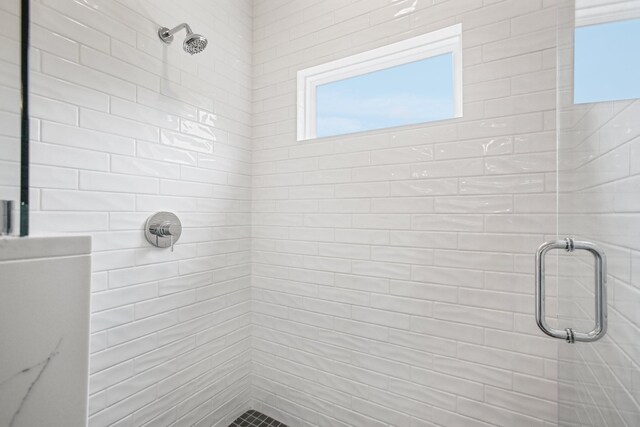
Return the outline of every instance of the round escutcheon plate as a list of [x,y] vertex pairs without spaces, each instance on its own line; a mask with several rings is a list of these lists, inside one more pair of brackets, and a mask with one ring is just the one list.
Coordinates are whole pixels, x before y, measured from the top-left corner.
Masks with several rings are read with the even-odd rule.
[[[178,217],[174,214],[170,212],[158,212],[147,219],[145,226],[145,238],[153,245],[162,248],[170,247],[178,241],[181,235],[182,229],[181,223]],[[163,236],[154,234],[153,230],[157,229],[162,225],[170,225],[171,235]]]

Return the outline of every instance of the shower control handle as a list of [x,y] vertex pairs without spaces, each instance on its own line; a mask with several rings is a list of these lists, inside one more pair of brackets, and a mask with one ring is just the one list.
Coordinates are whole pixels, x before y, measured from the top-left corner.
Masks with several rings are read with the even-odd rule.
[[179,226],[168,221],[163,222],[158,224],[152,224],[150,227],[150,232],[155,235],[161,237],[173,236],[176,233]]
[[152,224],[149,229],[150,233],[156,236],[156,245],[158,245],[159,239],[161,237],[170,237],[171,252],[175,251],[174,250],[174,246],[173,237],[177,230],[178,226],[177,224],[173,224],[169,221],[165,221],[158,224]]
[[153,245],[157,247],[164,248],[170,247],[173,253],[175,243],[180,237],[182,230],[181,222],[175,214],[168,212],[158,212],[150,217],[147,221],[145,227],[145,235],[148,241]]

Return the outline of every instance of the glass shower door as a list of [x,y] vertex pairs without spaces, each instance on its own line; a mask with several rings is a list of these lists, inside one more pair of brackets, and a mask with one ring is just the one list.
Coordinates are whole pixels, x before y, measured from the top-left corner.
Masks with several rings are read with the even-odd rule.
[[21,198],[21,81],[20,73],[21,61],[21,0],[1,0],[0,5],[0,23],[2,30],[0,41],[2,45],[0,49],[0,235],[9,234],[8,229],[11,225],[13,235],[18,232],[17,219],[19,202]]
[[[604,337],[594,342],[559,343],[559,426],[640,426],[640,99],[640,22],[640,2],[632,0],[562,0],[558,18],[558,103],[557,118],[558,140],[558,239],[568,237],[592,243],[604,251],[608,260],[607,291],[608,331]],[[589,252],[577,250],[571,253],[557,250],[547,262],[558,276],[558,311],[556,328],[589,331],[596,321],[594,274],[595,259]]]

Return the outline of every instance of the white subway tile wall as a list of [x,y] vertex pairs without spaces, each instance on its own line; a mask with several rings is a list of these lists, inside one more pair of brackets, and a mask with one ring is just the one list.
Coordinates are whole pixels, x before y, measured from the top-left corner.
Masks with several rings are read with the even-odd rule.
[[[357,1],[321,0],[255,0],[253,59],[253,394],[256,409],[291,426],[552,426],[557,424],[557,344],[537,331],[534,318],[533,255],[539,244],[556,233],[555,203],[556,1],[530,0]],[[458,23],[463,26],[464,118],[442,122],[296,143],[296,71]],[[555,290],[551,288],[550,309],[555,308]]]
[[[176,425],[225,426],[251,407],[292,426],[557,425],[557,343],[542,336],[533,321],[533,254],[539,243],[555,235],[556,0],[443,0],[439,2],[306,0],[204,1],[34,0],[32,70],[32,233],[92,234],[93,251],[90,426]],[[639,323],[631,302],[637,301],[636,184],[637,128],[638,103],[622,102],[578,111],[565,119],[579,130],[561,155],[560,190],[570,192],[561,208],[561,232],[593,237],[611,254],[611,332],[603,347],[582,353],[561,352],[562,361],[577,362],[615,357],[616,364],[578,379],[563,377],[572,406],[592,381],[604,384],[612,405],[582,418],[570,405],[561,407],[562,423],[637,425],[637,348],[629,337]],[[458,120],[296,143],[296,71],[451,25],[463,23],[464,117]],[[149,247],[140,231],[147,216],[158,210],[176,210],[186,227],[174,253]],[[184,21],[211,40],[208,49],[196,57],[182,52],[180,34],[169,48],[156,39],[157,27]],[[2,81],[1,123],[15,125],[15,84]],[[2,56],[3,75],[15,77],[15,66]],[[0,11],[16,23],[17,8],[3,4]],[[12,168],[2,168],[2,186]],[[16,49],[16,41],[9,36],[4,43]],[[577,274],[576,289],[587,288]],[[15,152],[1,161],[15,161]]]
[[[40,130],[32,135],[32,186],[31,225],[33,234],[64,233],[90,234],[93,238],[93,260],[90,379],[90,426],[227,425],[251,406],[251,294],[250,285],[251,194],[251,94],[252,6],[249,0],[186,1],[108,0],[33,0],[32,4],[33,60],[31,79],[33,126]],[[141,232],[147,216],[159,210],[175,211],[183,222],[184,232],[173,253],[150,246]],[[176,34],[174,44],[167,47],[156,37],[159,25],[174,27],[184,21],[209,39],[209,46],[202,54],[193,57],[181,50],[184,32]]]

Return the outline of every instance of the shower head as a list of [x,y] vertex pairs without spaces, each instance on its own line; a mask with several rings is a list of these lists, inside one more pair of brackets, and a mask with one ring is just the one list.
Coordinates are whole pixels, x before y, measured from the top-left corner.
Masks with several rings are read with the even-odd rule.
[[193,33],[193,32],[188,24],[183,23],[170,30],[168,27],[161,27],[158,31],[159,38],[166,44],[170,44],[174,39],[174,34],[180,30],[185,29],[187,33],[187,36],[183,44],[183,49],[192,55],[202,52],[206,48],[208,41],[204,36]]
[[202,52],[206,48],[208,41],[204,36],[197,34],[189,34],[183,43],[183,49],[192,55]]

